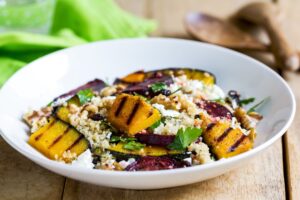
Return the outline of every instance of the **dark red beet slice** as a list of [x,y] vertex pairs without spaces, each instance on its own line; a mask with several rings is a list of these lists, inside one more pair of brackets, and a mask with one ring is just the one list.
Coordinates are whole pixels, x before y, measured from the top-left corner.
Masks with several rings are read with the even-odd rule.
[[89,88],[93,90],[94,91],[99,91],[105,87],[106,87],[106,85],[103,81],[99,79],[95,79],[95,80],[90,81],[87,83],[77,88],[72,90],[67,93],[63,94],[58,97],[57,97],[53,100],[55,101],[61,98],[64,98],[73,96],[79,92],[80,90],[89,89]]
[[144,143],[149,145],[166,146],[173,142],[173,141],[175,138],[175,136],[173,135],[167,135],[149,134],[136,134],[135,136],[139,142]]
[[147,79],[144,82],[133,84],[128,85],[127,88],[122,91],[122,92],[132,94],[136,93],[147,97],[152,97],[158,94],[154,94],[149,86],[150,86],[155,83],[163,83],[167,85],[169,85],[173,83],[173,80],[171,76],[162,75],[160,76],[154,76]]
[[166,156],[156,157],[150,156],[146,156],[138,159],[138,160],[126,167],[125,171],[145,171],[162,170],[179,168],[186,167],[190,165],[187,162],[183,161],[179,161],[175,159]]
[[216,117],[231,119],[233,115],[226,107],[216,102],[208,101],[203,101],[197,104],[200,108],[201,108],[207,111],[208,114],[215,118]]

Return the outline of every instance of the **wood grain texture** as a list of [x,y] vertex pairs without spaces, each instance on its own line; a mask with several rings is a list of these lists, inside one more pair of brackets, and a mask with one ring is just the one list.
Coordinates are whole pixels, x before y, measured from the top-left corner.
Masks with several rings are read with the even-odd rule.
[[284,199],[285,195],[282,160],[281,142],[279,141],[265,152],[258,157],[249,162],[247,165],[240,169],[228,173],[216,178],[203,182],[185,186],[167,189],[143,191],[116,189],[96,186],[68,179],[66,185],[63,200],[105,199],[118,200],[120,199],[131,200],[137,200],[141,199],[146,200],[198,200],[205,199],[212,200],[216,199],[229,200],[251,200],[255,197],[256,200],[271,199]]
[[[299,103],[298,104],[295,119],[284,138],[285,153],[286,173],[288,179],[287,182],[288,186],[287,188],[290,199],[297,200],[300,198],[300,146],[299,148],[300,136],[299,132],[300,126],[300,115],[299,117],[300,110]],[[294,93],[296,98],[296,102],[299,102],[300,102],[300,93],[299,89],[300,83],[300,74],[296,74],[291,72],[285,72],[284,74],[286,79],[288,82]]]
[[[284,72],[283,75],[292,89],[295,95],[297,104],[296,115],[294,120],[286,135],[284,137],[285,154],[285,158],[287,182],[287,188],[288,196],[293,200],[298,200],[300,197],[300,149],[299,145],[300,141],[300,115],[299,117],[300,109],[300,93],[299,89],[300,85],[300,73]],[[299,11],[300,7],[300,1],[296,0],[280,0],[279,4],[283,11],[282,16],[282,20],[281,25],[284,32],[290,44],[291,44],[300,51],[300,27],[299,29],[300,13]]]
[[[116,189],[96,186],[68,179],[67,179],[63,198],[64,200],[105,199],[124,199],[133,200],[137,199],[150,200],[158,200],[162,199],[167,200],[192,199],[190,200],[211,199],[245,199],[286,199],[283,164],[282,143],[279,141],[259,156],[248,163],[243,167],[239,169],[210,180],[186,186],[168,189],[144,191],[128,190]],[[222,1],[222,6],[214,6],[220,4],[220,0],[150,0],[146,1],[134,0],[117,0],[123,8],[139,15],[152,18],[158,21],[159,25],[158,30],[152,35],[158,36],[189,38],[184,29],[183,23],[183,17],[187,11],[204,11],[221,17],[225,17],[229,15],[238,8],[249,2],[248,0],[242,1],[238,0]],[[140,4],[138,6],[134,5],[136,3]]]
[[54,174],[43,168],[37,165],[26,158],[13,149],[0,137],[0,200],[18,200],[16,199],[24,200],[45,200],[49,199],[53,200],[57,200],[61,199],[65,178],[58,175]]
[[[227,17],[231,15],[238,9],[250,2],[253,2],[253,0],[229,0],[220,2],[220,0],[150,0],[149,9],[152,9],[150,17],[156,19],[159,23],[159,29],[152,35],[157,36],[161,36],[186,38],[188,36],[185,30],[184,25],[184,19],[187,12],[195,12],[199,11],[223,18]],[[257,0],[260,1],[264,1],[269,2],[269,0]]]

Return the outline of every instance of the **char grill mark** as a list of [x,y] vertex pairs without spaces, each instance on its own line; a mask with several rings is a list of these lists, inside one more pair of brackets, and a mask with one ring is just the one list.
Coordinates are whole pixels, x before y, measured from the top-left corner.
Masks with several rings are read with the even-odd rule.
[[119,115],[127,100],[127,96],[123,97],[120,103],[118,108],[117,109],[115,113],[115,116],[118,117],[118,115]]
[[129,116],[126,122],[127,125],[129,125],[137,112],[140,104],[140,100],[138,100],[135,104],[133,109],[132,110],[132,111]]
[[247,136],[243,134],[229,149],[228,152],[232,152],[236,150],[237,147],[238,149],[238,147],[244,140],[244,138],[245,140]]
[[153,109],[151,109],[148,114],[147,118],[151,117],[153,114]]
[[44,132],[43,132],[36,137],[35,140],[36,141],[38,141],[45,132],[50,128],[54,125],[55,121],[53,120],[49,126],[48,126],[46,130],[44,130]]
[[81,140],[82,139],[85,137],[81,134],[80,137],[77,138],[77,139],[66,151],[70,150],[71,148],[78,144]]
[[216,141],[218,142],[222,142],[227,136],[230,132],[232,130],[234,130],[230,127],[224,131],[222,135],[218,137]]
[[212,123],[208,124],[208,125],[206,129],[207,132],[211,130],[212,130],[212,128],[217,124],[213,123]]
[[48,148],[49,149],[53,146],[67,133],[68,133],[68,132],[71,128],[69,125],[67,128],[63,133],[64,134],[59,135]]

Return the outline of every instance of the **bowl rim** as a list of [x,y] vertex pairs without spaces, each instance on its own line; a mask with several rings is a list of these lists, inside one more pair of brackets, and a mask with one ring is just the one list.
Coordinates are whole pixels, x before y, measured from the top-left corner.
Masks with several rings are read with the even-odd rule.
[[84,174],[118,176],[126,177],[167,175],[182,173],[188,173],[221,167],[221,166],[233,163],[239,160],[253,157],[263,150],[267,149],[269,147],[286,132],[288,128],[291,124],[294,118],[296,110],[296,102],[295,97],[291,89],[285,80],[274,71],[264,64],[248,56],[234,50],[216,45],[185,39],[154,37],[149,38],[130,38],[109,40],[93,42],[59,50],[39,58],[29,63],[15,73],[3,86],[0,90],[0,102],[5,94],[6,86],[15,79],[14,77],[18,76],[25,70],[30,70],[31,67],[34,66],[42,60],[54,56],[57,54],[66,53],[84,47],[86,48],[90,46],[101,45],[104,43],[137,42],[167,42],[188,43],[196,45],[201,45],[205,48],[210,48],[245,59],[260,67],[261,69],[266,71],[276,78],[285,88],[290,96],[291,102],[291,113],[288,119],[282,129],[269,139],[258,146],[248,151],[230,158],[219,160],[215,162],[190,167],[167,170],[145,171],[137,171],[133,172],[121,171],[96,170],[92,169],[64,164],[47,158],[43,159],[36,155],[28,151],[25,151],[7,137],[0,126],[0,134],[5,141],[12,147],[24,156],[38,164],[43,166],[53,171],[54,168],[58,170],[64,171],[66,170],[72,172]]

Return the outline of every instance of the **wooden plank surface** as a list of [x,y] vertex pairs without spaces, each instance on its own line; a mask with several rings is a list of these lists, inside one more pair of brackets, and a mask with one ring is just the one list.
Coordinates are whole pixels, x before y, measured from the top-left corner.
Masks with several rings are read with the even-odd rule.
[[299,117],[300,109],[299,105],[300,103],[300,93],[299,89],[300,85],[300,74],[290,73],[292,72],[287,72],[284,74],[295,95],[298,104],[295,119],[284,138],[285,156],[286,170],[287,180],[288,188],[287,186],[288,192],[290,199],[297,200],[300,198],[300,150],[299,146],[300,140],[300,115]]
[[0,137],[0,199],[3,200],[45,200],[49,199],[54,200],[60,200],[63,190],[64,186],[65,178],[58,175],[54,174],[43,168],[37,165],[26,158],[13,149]]
[[[286,199],[285,189],[283,163],[282,144],[280,140],[266,152],[254,159],[247,165],[242,168],[213,179],[199,183],[181,187],[160,190],[142,191],[127,190],[108,188],[96,186],[68,179],[67,178],[63,199],[67,200],[76,199],[80,200],[97,198],[106,199],[126,199],[130,200],[141,199],[147,200],[158,199],[172,200],[187,199],[195,200],[202,199],[268,199]],[[224,18],[249,1],[241,1],[237,0],[223,1],[221,6],[216,7],[220,1],[218,0],[205,1],[193,0],[153,0],[147,1],[133,0],[121,0],[121,6],[126,9],[141,16],[150,17],[158,21],[159,25],[158,30],[152,35],[159,36],[190,38],[184,30],[183,21],[185,12],[201,10]],[[136,3],[140,6],[131,6]]]
[[141,199],[146,200],[200,200],[204,199],[211,200],[219,199],[226,200],[254,200],[252,199],[261,200],[270,199],[274,200],[281,199],[285,199],[285,195],[282,160],[281,141],[279,141],[265,152],[258,157],[254,159],[242,168],[213,179],[199,183],[185,186],[167,189],[143,191],[127,190],[109,188],[96,186],[68,179],[67,180],[63,199],[66,200],[104,199],[119,200],[119,199],[132,200],[137,200]]
[[[284,141],[283,139],[285,150],[284,149],[285,156],[285,160],[287,191],[288,196],[293,200],[298,200],[300,197],[300,146],[299,148],[300,140],[300,101],[300,73],[284,72],[283,75],[286,80],[295,94],[297,106],[295,119],[294,120],[286,135],[284,135]],[[278,2],[283,11],[283,20],[281,23],[282,28],[290,44],[292,44],[300,53],[300,26],[299,28],[300,14],[299,10],[300,8],[300,1],[296,0],[282,0]]]

